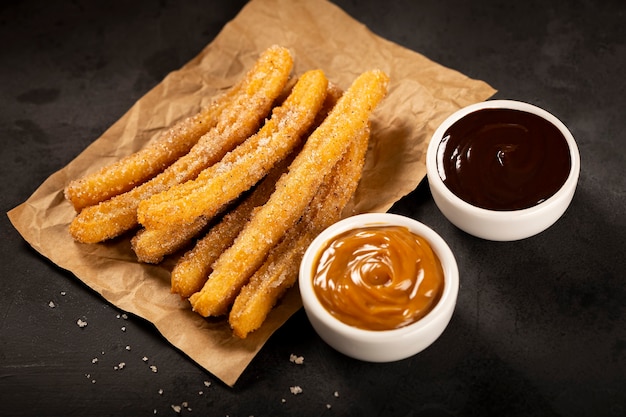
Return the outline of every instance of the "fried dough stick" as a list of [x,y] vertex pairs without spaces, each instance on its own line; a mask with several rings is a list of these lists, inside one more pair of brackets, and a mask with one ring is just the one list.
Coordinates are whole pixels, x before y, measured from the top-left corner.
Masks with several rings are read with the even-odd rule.
[[338,101],[336,105],[325,120],[309,137],[303,148],[289,168],[289,172],[280,179],[274,192],[267,203],[257,210],[230,248],[225,251],[214,264],[214,269],[201,291],[192,295],[190,301],[194,310],[204,317],[224,315],[243,286],[260,266],[270,250],[298,220],[317,191],[324,178],[343,155],[349,144],[359,131],[367,127],[371,113],[387,93],[388,76],[381,71],[375,70],[361,74]]
[[[221,175],[224,183],[214,190],[213,199],[206,200],[210,195],[200,196],[192,204],[200,204],[201,198],[214,206],[214,216],[206,213],[189,223],[179,224],[172,222],[162,227],[153,228],[149,227],[139,231],[131,241],[133,249],[141,262],[158,263],[167,255],[173,253],[187,245],[189,241],[208,225],[217,214],[222,211],[219,207],[225,207],[237,198],[232,196],[241,191],[252,187],[251,182],[257,182],[256,178],[271,169],[270,165],[278,160],[284,161],[285,154],[293,155],[293,149],[300,146],[301,138],[307,135],[301,133],[308,125],[311,132],[313,126],[317,126],[336,102],[341,92],[336,86],[329,85],[321,108],[316,115],[311,127],[311,116],[313,109],[320,107],[317,101],[324,93],[321,88],[325,79],[319,72],[315,78],[316,82],[313,86],[305,78],[299,85],[299,91],[293,91],[295,96],[284,102],[280,109],[274,109],[275,118],[269,122],[253,137],[249,139],[221,161],[206,172],[216,172],[218,177],[209,180],[219,180]],[[232,178],[229,170],[237,170],[241,174],[249,174],[241,178]],[[304,118],[298,120],[297,103],[302,106]],[[315,102],[306,106],[306,97],[315,98]],[[295,98],[301,95],[304,100],[300,102]],[[277,144],[275,143],[282,138],[288,139]],[[272,128],[280,129],[280,132],[273,132]],[[283,124],[283,119],[291,121]],[[247,166],[240,165],[247,162]],[[268,140],[265,136],[273,138]],[[292,107],[292,112],[287,110]],[[259,143],[264,143],[259,148]]]
[[[230,211],[198,241],[192,249],[188,251],[179,259],[171,273],[171,285],[172,293],[177,293],[183,298],[187,298],[202,288],[212,270],[212,265],[219,255],[231,245],[250,217],[253,210],[266,202],[275,188],[276,182],[281,175],[286,172],[289,165],[299,150],[297,149],[290,154],[289,158],[285,159],[273,168],[270,172],[243,201]],[[317,115],[311,131],[321,123],[336,103],[342,92],[336,85],[329,83],[328,92],[321,111]]]
[[259,270],[257,270],[236,298],[229,315],[229,322],[236,336],[243,338],[260,327],[273,307],[288,289],[294,285],[297,279],[300,262],[308,246],[316,236],[329,226],[341,219],[342,210],[354,193],[360,180],[369,138],[369,129],[361,132],[349,146],[347,151],[324,181],[301,219],[292,229],[288,230],[283,240],[269,252],[268,257]]
[[76,241],[87,243],[97,243],[117,236],[137,226],[137,208],[140,202],[159,192],[164,191],[175,185],[195,178],[202,170],[218,161],[228,152],[255,132],[272,107],[274,99],[278,97],[287,83],[293,64],[293,60],[288,50],[280,47],[269,47],[259,58],[254,66],[245,76],[240,91],[219,116],[218,123],[194,145],[190,152],[180,158],[157,176],[125,193],[116,196],[97,205],[84,208],[70,224],[70,232]]
[[[237,235],[233,230],[240,231],[253,208],[266,202],[274,188],[279,176],[287,170],[287,160],[275,167],[241,202],[235,202],[233,207],[225,208],[223,216],[216,224],[211,226],[207,236],[201,238],[194,246],[200,246],[192,252],[196,253],[194,263],[201,263],[208,258],[207,251],[214,252],[218,255],[229,246]],[[184,248],[196,237],[205,231],[213,219],[202,216],[191,223],[179,226],[175,232],[168,229],[139,230],[131,240],[131,246],[136,254],[139,261],[154,264],[161,262],[165,256]],[[187,266],[184,270],[203,268],[203,266]],[[231,233],[235,233],[230,243],[226,242]],[[234,222],[241,221],[241,225]],[[203,240],[208,242],[202,244]]]
[[[132,238],[132,246],[139,260],[145,262],[157,260],[185,245],[197,224],[211,220],[225,207],[251,188],[267,174],[275,164],[287,157],[300,143],[303,135],[313,123],[326,98],[328,82],[322,71],[314,70],[302,75],[283,104],[273,110],[272,116],[256,134],[252,136],[214,165],[206,169],[194,180],[181,184],[140,203],[137,214],[139,222],[145,225],[145,229]],[[146,224],[143,209],[150,206],[155,199],[166,205],[170,204],[171,195],[175,196],[180,193],[190,194],[185,203],[201,209],[200,215],[190,219],[181,221],[177,212],[167,215],[165,223]]]
[[71,181],[65,189],[65,196],[72,204],[77,212],[88,206],[94,205],[122,193],[126,192],[155,176],[188,152],[197,143],[200,138],[216,125],[219,116],[224,109],[239,92],[242,83],[239,83],[192,116],[182,119],[173,126],[163,132],[152,142],[142,149],[79,179]]
[[[140,203],[137,214],[139,222],[148,230],[167,228],[174,234],[179,226],[193,222],[200,216],[211,218],[227,203],[232,201],[255,184],[270,170],[272,166],[291,152],[300,142],[302,137],[315,120],[316,116],[322,108],[328,91],[328,82],[322,70],[306,71],[299,79],[282,105],[274,109],[271,119],[266,122],[259,132],[229,153],[219,162],[201,172],[195,180],[183,183]],[[141,250],[142,243],[140,239],[136,243]]]
[[[253,210],[266,202],[275,188],[276,182],[281,175],[286,172],[289,165],[299,150],[295,149],[286,160],[285,159],[273,168],[270,172],[254,189],[244,200],[226,214],[216,225],[212,226],[205,236],[198,240],[192,249],[186,252],[177,262],[171,273],[171,287],[172,293],[177,293],[183,298],[187,298],[202,288],[212,270],[212,265],[219,255],[231,245],[250,217]],[[336,85],[329,83],[328,92],[321,111],[317,115],[311,131],[321,123],[336,103],[342,92]]]
[[[287,170],[287,164],[288,160],[284,160],[269,173],[251,193],[226,213],[220,221],[209,229],[208,235],[196,242],[196,249],[192,251],[195,255],[186,254],[185,258],[190,258],[184,267],[176,275],[183,281],[190,270],[197,274],[200,269],[206,268],[202,265],[191,265],[203,263],[212,257],[207,252],[216,253],[216,257],[230,245],[243,226],[252,209],[266,201],[273,190],[278,177]],[[139,230],[131,240],[131,247],[141,262],[156,264],[161,262],[165,256],[182,249],[196,237],[204,232],[213,219],[202,216],[190,224],[180,225],[174,233],[168,229]],[[228,237],[234,233],[229,244]]]
[[243,228],[255,208],[260,206],[266,202],[274,190],[278,179],[287,169],[289,160],[285,160],[271,171],[251,192],[244,200],[231,210],[200,239],[195,244],[192,249],[188,250],[176,263],[171,274],[171,291],[178,294],[185,299],[201,289],[209,275],[214,261],[218,258],[220,254],[230,246]]

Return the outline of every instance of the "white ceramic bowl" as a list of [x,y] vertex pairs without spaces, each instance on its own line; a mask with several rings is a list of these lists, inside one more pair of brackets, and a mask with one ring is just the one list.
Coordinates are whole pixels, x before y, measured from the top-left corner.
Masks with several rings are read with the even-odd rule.
[[[564,213],[570,204],[576,188],[580,171],[580,157],[577,145],[571,133],[563,123],[547,111],[527,103],[509,100],[492,100],[471,105],[461,109],[449,116],[436,130],[430,142],[427,152],[427,176],[433,199],[440,210],[449,221],[465,232],[484,239],[495,241],[510,241],[522,239],[538,234],[554,224]],[[447,188],[438,172],[437,157],[439,145],[446,131],[456,122],[470,114],[483,109],[508,109],[519,110],[540,116],[558,128],[566,140],[570,151],[571,165],[569,175],[560,189],[549,198],[534,206],[522,209],[506,211],[489,210],[475,206],[461,199]]]
[[[349,217],[329,227],[314,240],[306,251],[300,266],[299,286],[305,311],[312,325],[321,338],[333,348],[350,357],[369,362],[389,362],[403,359],[416,354],[428,347],[441,335],[451,319],[456,303],[459,287],[459,276],[457,264],[452,252],[443,239],[430,228],[411,218],[388,213],[369,213]],[[404,327],[391,330],[366,330],[348,325],[336,318],[324,308],[314,292],[312,274],[317,255],[327,242],[336,236],[351,229],[382,225],[394,225],[405,226],[412,232],[425,238],[441,261],[444,273],[444,288],[441,298],[432,310],[419,320]]]

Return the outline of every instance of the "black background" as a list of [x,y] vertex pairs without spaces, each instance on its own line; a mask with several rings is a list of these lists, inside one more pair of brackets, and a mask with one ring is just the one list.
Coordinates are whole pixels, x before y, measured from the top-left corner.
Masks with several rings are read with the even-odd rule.
[[[169,345],[149,323],[132,316],[128,318],[72,276],[32,251],[3,215],[0,221],[0,416],[36,416],[177,415],[171,406],[188,403],[179,415],[242,416],[296,415],[336,416],[621,416],[626,414],[625,213],[626,7],[623,1],[450,0],[390,1],[339,0],[335,3],[380,35],[498,89],[495,97],[528,101],[552,112],[570,128],[580,147],[582,169],[578,190],[567,213],[545,233],[519,242],[493,243],[468,236],[448,223],[436,209],[425,182],[391,209],[429,224],[446,239],[457,256],[462,282],[456,312],[447,330],[434,345],[413,358],[390,364],[363,363],[341,356],[319,340],[301,311],[271,338],[233,388],[228,388]],[[69,162],[167,74],[195,56],[243,6],[243,1],[29,1],[4,1],[0,7],[0,202],[3,213],[26,200],[42,181]],[[290,353],[305,357],[303,366],[291,363]],[[290,394],[291,386],[302,386],[302,394]],[[83,330],[76,325],[78,318],[89,322]]]

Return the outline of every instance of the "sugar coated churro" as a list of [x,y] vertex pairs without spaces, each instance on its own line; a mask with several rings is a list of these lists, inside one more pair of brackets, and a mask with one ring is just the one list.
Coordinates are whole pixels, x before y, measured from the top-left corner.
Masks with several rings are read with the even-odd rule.
[[212,269],[212,265],[219,255],[231,245],[250,217],[254,209],[266,203],[274,188],[279,177],[286,171],[289,160],[285,160],[273,169],[250,193],[244,200],[231,210],[200,239],[196,243],[193,248],[187,251],[176,263],[171,274],[171,289],[173,293],[177,293],[183,298],[187,298],[202,288]]
[[257,210],[232,245],[215,262],[213,271],[202,290],[192,295],[190,301],[194,310],[204,316],[217,316],[225,314],[239,292],[249,278],[263,262],[269,251],[298,220],[317,191],[324,179],[343,155],[352,139],[362,130],[367,128],[371,113],[387,93],[388,76],[379,70],[362,73],[346,91],[323,122],[311,135],[289,168],[289,172],[278,181],[276,189],[266,204]]
[[360,181],[368,147],[372,113],[387,93],[389,77],[380,70],[365,71],[356,78],[345,92],[328,80],[321,68],[306,71],[291,79],[294,60],[287,48],[272,46],[263,52],[249,71],[230,89],[217,97],[207,106],[178,121],[157,135],[140,150],[81,178],[69,182],[63,192],[77,213],[69,227],[69,232],[78,243],[99,243],[133,230],[129,244],[140,262],[157,264],[170,254],[174,264],[171,274],[171,292],[189,301],[192,310],[204,317],[224,317],[235,335],[242,339],[260,328],[286,291],[296,283],[299,265],[307,247],[318,234],[344,216]]
[[328,81],[321,70],[312,70],[303,74],[293,88],[291,93],[281,106],[275,108],[271,117],[257,133],[224,157],[221,161],[203,171],[195,180],[191,180],[171,188],[167,191],[157,194],[141,203],[138,210],[138,220],[146,229],[164,227],[175,230],[178,224],[191,223],[200,216],[213,217],[223,205],[233,200],[256,183],[270,170],[272,166],[291,152],[299,143],[302,136],[313,123],[324,102],[327,93]]
[[198,142],[199,138],[205,134],[216,125],[219,116],[224,109],[238,92],[239,84],[221,95],[195,115],[184,118],[172,127],[162,132],[154,141],[144,148],[112,164],[106,166],[95,172],[69,183],[65,189],[65,196],[73,205],[76,211],[80,212],[84,207],[94,205],[129,190],[153,177],[184,155]]
[[274,306],[287,289],[294,285],[298,275],[299,264],[309,244],[323,230],[340,219],[343,209],[355,191],[361,176],[369,137],[369,129],[362,130],[350,145],[342,158],[327,176],[298,223],[288,231],[282,241],[272,249],[264,263],[253,275],[237,296],[229,314],[229,323],[235,335],[242,338],[260,327]]
[[263,120],[269,113],[275,100],[286,85],[293,65],[293,59],[287,49],[275,46],[267,49],[259,58],[254,66],[245,76],[238,91],[219,116],[216,125],[200,138],[190,151],[152,179],[128,191],[96,205],[84,208],[70,225],[70,233],[77,241],[85,243],[96,243],[115,237],[137,226],[137,208],[140,202],[175,185],[193,179],[204,169],[220,160],[223,156],[256,131]]
[[[140,203],[138,210],[138,219],[146,228],[133,239],[133,248],[139,259],[147,262],[155,260],[159,261],[161,257],[178,249],[191,237],[199,223],[205,223],[219,213],[221,209],[252,187],[271,170],[273,166],[290,154],[300,143],[302,136],[315,119],[325,100],[328,82],[322,71],[310,71],[302,75],[287,98],[281,106],[275,108],[271,117],[258,132],[225,156],[219,162],[203,171],[196,179],[185,182]],[[153,206],[166,206],[162,222],[148,222]],[[197,214],[186,218],[182,216],[181,210],[191,211]]]
[[[274,167],[270,172],[243,201],[225,215],[220,222],[213,226],[204,237],[197,241],[193,248],[185,253],[177,262],[171,273],[171,288],[173,293],[177,293],[183,298],[187,298],[202,288],[212,270],[213,263],[233,242],[251,216],[252,211],[266,202],[275,188],[276,182],[281,175],[286,172],[287,168],[299,150],[295,149],[289,156]],[[313,124],[308,130],[312,131],[322,122],[336,103],[342,92],[335,84],[329,83],[326,99]],[[160,234],[161,241],[168,240],[164,235]]]

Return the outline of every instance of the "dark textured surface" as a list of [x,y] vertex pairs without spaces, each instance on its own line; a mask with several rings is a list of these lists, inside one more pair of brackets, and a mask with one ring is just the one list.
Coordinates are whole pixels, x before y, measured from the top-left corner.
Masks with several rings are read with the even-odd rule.
[[[3,215],[1,221],[0,304],[0,416],[36,416],[178,415],[170,406],[189,402],[179,415],[244,416],[294,415],[415,416],[621,416],[626,414],[626,295],[624,251],[626,247],[624,157],[625,135],[626,7],[622,1],[385,1],[340,1],[336,3],[379,35],[419,52],[444,65],[486,81],[499,90],[495,98],[524,99],[551,111],[569,126],[580,147],[583,166],[578,189],[570,209],[551,229],[535,237],[514,243],[492,243],[470,237],[451,226],[437,210],[424,183],[392,209],[428,223],[446,239],[457,255],[462,283],[457,309],[448,329],[434,345],[413,358],[390,364],[368,364],[345,358],[321,343],[300,311],[265,346],[233,389],[226,387],[166,343],[150,324],[132,317],[126,318],[72,275],[56,267],[29,248]],[[0,146],[1,210],[5,212],[24,201],[45,178],[68,163],[165,75],[193,58],[241,8],[243,2],[48,1],[4,1],[0,7]],[[292,353],[305,357],[304,366],[289,362]],[[288,388],[300,385],[304,392],[294,397]],[[80,317],[90,323],[83,330],[75,324]]]

